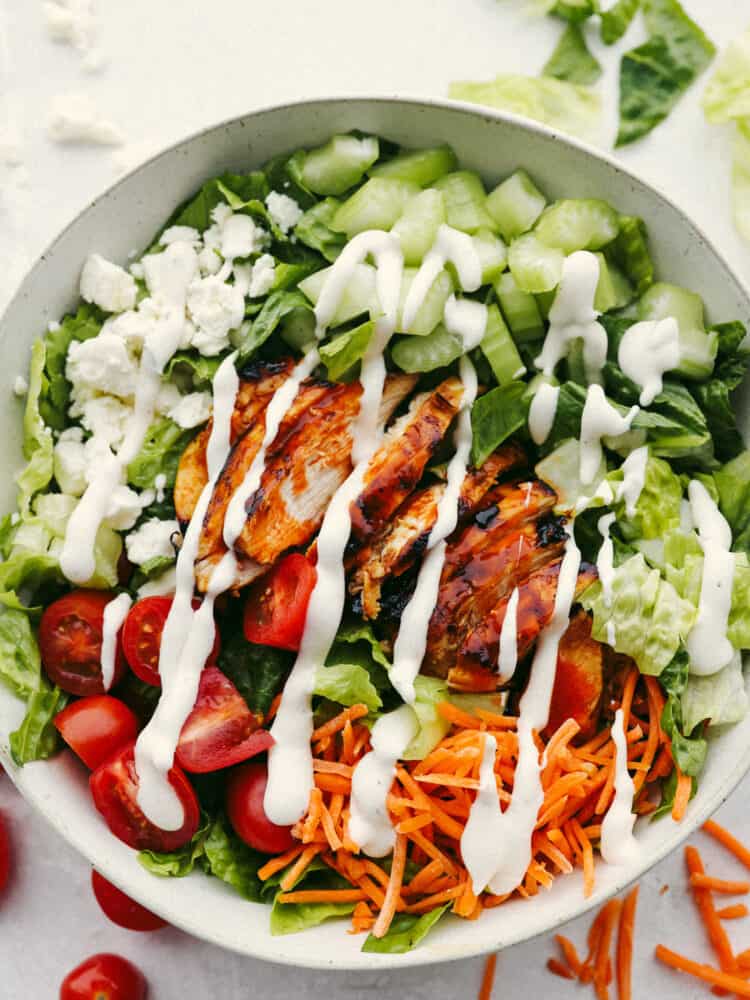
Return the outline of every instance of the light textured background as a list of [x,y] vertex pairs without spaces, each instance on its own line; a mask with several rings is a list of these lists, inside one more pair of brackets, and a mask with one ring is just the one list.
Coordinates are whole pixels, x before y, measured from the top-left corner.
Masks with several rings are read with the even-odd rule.
[[[107,62],[100,74],[86,74],[75,51],[51,43],[45,35],[40,0],[0,0],[0,306],[28,265],[63,225],[114,179],[124,159],[131,163],[203,126],[263,105],[304,97],[351,94],[444,95],[450,79],[489,77],[500,71],[537,72],[551,50],[558,30],[551,22],[525,19],[514,0],[339,0],[261,3],[256,0],[128,0],[127,4],[98,2],[99,42]],[[282,968],[233,956],[170,929],[142,937],[116,928],[104,919],[90,891],[88,866],[34,815],[5,778],[0,778],[0,810],[9,821],[15,850],[15,876],[0,908],[0,1000],[52,999],[65,972],[85,956],[100,950],[118,951],[138,963],[150,979],[153,1000],[201,1000],[205,997],[341,998],[358,996],[451,998],[475,995],[481,978],[482,960],[400,972],[328,974]],[[750,251],[733,232],[729,211],[729,132],[705,125],[698,103],[702,82],[683,101],[671,120],[642,142],[620,154],[623,161],[673,196],[706,230],[744,279],[750,280]],[[657,939],[707,960],[710,954],[684,888],[682,857],[678,853],[643,879],[636,943],[635,997],[659,995],[667,1000],[708,995],[700,986],[656,967],[650,955]],[[123,150],[55,146],[46,139],[45,126],[54,93],[86,92],[122,129],[128,141]],[[536,940],[501,955],[495,996],[512,1000],[573,995],[577,987],[551,978],[543,966],[553,949],[549,940]],[[688,0],[686,6],[721,47],[746,25],[748,12],[739,0]],[[747,780],[720,812],[718,817],[741,835],[750,833]],[[616,56],[605,49],[604,103],[609,112],[601,143],[606,148],[615,130]],[[697,834],[713,870],[740,878],[739,867]],[[750,947],[750,924],[739,922],[729,928],[738,947]],[[12,138],[19,141],[20,165],[9,165],[4,151]],[[588,920],[572,924],[567,931],[582,947]],[[641,40],[633,29],[619,49]]]

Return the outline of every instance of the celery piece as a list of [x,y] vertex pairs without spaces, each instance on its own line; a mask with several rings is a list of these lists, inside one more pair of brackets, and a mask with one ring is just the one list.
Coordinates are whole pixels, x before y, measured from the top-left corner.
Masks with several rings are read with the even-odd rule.
[[654,283],[642,297],[638,305],[638,314],[640,320],[658,320],[674,316],[679,326],[680,362],[677,371],[686,378],[705,379],[712,373],[718,346],[718,335],[716,331],[706,332],[704,322],[704,305],[700,296],[678,286],[666,283]]
[[402,152],[392,159],[375,165],[369,172],[370,177],[384,177],[412,182],[425,188],[456,168],[458,164],[456,154],[449,145],[428,149]]
[[486,208],[495,221],[503,238],[508,242],[514,238],[531,229],[545,207],[546,199],[523,170],[518,170],[495,188],[487,197]]
[[449,332],[441,323],[428,336],[405,336],[394,343],[391,352],[393,362],[402,370],[408,373],[423,373],[447,366],[463,355],[463,344],[460,337]]
[[[330,325],[334,327],[363,314],[378,311],[378,300],[376,288],[376,275],[375,268],[368,264],[359,264],[349,281]],[[323,286],[332,268],[326,268],[312,274],[299,283],[298,287],[313,304],[317,303]]]
[[510,272],[504,272],[494,285],[495,291],[504,317],[516,342],[521,344],[537,340],[544,335],[544,327],[538,305],[533,295],[521,290]]
[[340,380],[362,359],[368,347],[374,327],[374,321],[370,320],[355,328],[341,333],[320,347],[320,355],[322,362],[326,365],[328,378],[335,381]]
[[368,180],[338,208],[329,226],[334,232],[343,232],[350,238],[359,233],[370,229],[389,230],[403,213],[409,200],[420,192],[418,186],[410,182],[392,179],[375,177]]
[[508,252],[508,261],[510,270],[517,284],[522,291],[533,293],[540,293],[553,290],[560,282],[565,255],[561,250],[547,246],[533,232],[524,234],[511,242]]
[[513,340],[498,307],[492,304],[488,309],[485,333],[480,345],[482,351],[490,366],[499,385],[503,385],[522,376],[526,370]]
[[596,254],[600,267],[600,274],[594,300],[594,306],[597,311],[602,313],[621,308],[629,303],[634,297],[632,286],[620,269],[613,263],[607,260],[601,252]]
[[392,230],[399,238],[404,255],[404,260],[407,265],[419,265],[434,242],[439,227],[446,219],[443,195],[438,190],[426,189],[408,201],[401,216],[396,222]]
[[457,171],[446,175],[437,181],[434,186],[444,194],[447,223],[451,226],[468,233],[472,234],[483,228],[495,231],[498,227],[494,220],[485,207],[486,193],[479,174],[469,171]]
[[581,250],[598,250],[610,243],[616,238],[619,232],[619,215],[608,203],[598,199],[564,199],[556,202],[544,211],[536,224],[535,231],[540,240],[549,246],[558,248],[568,254]]
[[481,284],[487,284],[494,282],[506,268],[508,255],[507,247],[499,236],[487,229],[479,229],[472,238],[472,242],[480,260],[482,271]]
[[441,271],[433,282],[417,312],[413,322],[408,330],[403,329],[402,314],[407,295],[417,272],[417,268],[405,268],[401,287],[397,331],[423,337],[431,333],[442,320],[446,301],[454,290],[453,282],[447,270]]
[[308,189],[318,195],[340,195],[361,181],[366,172],[379,157],[379,143],[377,138],[371,137],[358,138],[352,135],[335,135],[324,145],[305,153],[301,168],[301,180]]

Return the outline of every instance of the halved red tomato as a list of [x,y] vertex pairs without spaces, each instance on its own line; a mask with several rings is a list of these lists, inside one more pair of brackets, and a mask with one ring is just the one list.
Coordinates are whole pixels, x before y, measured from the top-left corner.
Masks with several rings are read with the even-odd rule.
[[[101,655],[104,609],[113,596],[111,592],[76,590],[52,603],[42,615],[39,633],[40,653],[45,670],[50,679],[66,692],[80,696],[103,694],[105,690],[101,669]],[[113,681],[115,685],[125,672],[126,664],[118,644]]]
[[54,724],[67,744],[92,771],[121,747],[135,739],[138,731],[138,721],[131,709],[117,698],[107,695],[98,695],[75,701],[55,716]]
[[167,925],[165,921],[132,899],[102,876],[98,871],[92,869],[92,888],[96,899],[105,915],[115,924],[129,930],[143,932],[158,930]]
[[264,799],[268,778],[268,769],[264,763],[255,761],[245,764],[233,771],[227,783],[226,796],[227,815],[236,833],[248,845],[261,852],[272,854],[279,854],[291,848],[295,842],[291,832],[291,827],[274,824],[265,813]]
[[[133,672],[143,681],[154,686],[161,686],[158,668],[162,634],[173,601],[173,597],[163,596],[146,597],[139,601],[131,608],[123,627],[122,639],[125,656]],[[220,650],[220,639],[216,629],[214,645],[208,661],[214,662]],[[197,609],[200,605],[199,601],[193,600],[193,608]]]
[[249,642],[295,651],[299,650],[305,622],[309,600],[317,578],[317,572],[310,560],[300,553],[292,553],[284,558],[265,576],[249,589],[244,609],[243,627],[245,635]]
[[137,802],[138,779],[134,762],[134,743],[131,743],[96,769],[90,776],[90,787],[95,806],[102,815],[113,833],[121,840],[133,849],[167,852],[176,850],[190,841],[198,829],[200,821],[200,809],[197,796],[181,768],[175,766],[168,772],[168,779],[183,807],[184,819],[179,829],[166,831],[156,826],[144,815]]
[[254,715],[233,683],[217,667],[209,666],[202,671],[196,704],[182,729],[175,759],[182,768],[193,773],[207,773],[242,762],[268,749],[274,743],[271,734],[261,728],[262,715]]

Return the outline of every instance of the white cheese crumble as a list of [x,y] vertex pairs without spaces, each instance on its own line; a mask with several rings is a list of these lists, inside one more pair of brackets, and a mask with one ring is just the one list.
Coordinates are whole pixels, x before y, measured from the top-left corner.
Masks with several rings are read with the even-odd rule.
[[61,329],[61,324],[56,321],[50,321],[47,326],[48,332],[52,333],[57,332]]
[[263,296],[269,291],[273,285],[275,278],[275,262],[273,257],[269,254],[263,254],[253,263],[249,284],[248,295],[252,298]]
[[74,341],[70,343],[66,365],[66,377],[71,382],[74,402],[78,404],[77,412],[71,409],[72,415],[78,415],[81,405],[96,394],[103,393],[129,399],[134,393],[137,376],[137,366],[130,355],[123,340],[111,334],[100,333],[97,337],[82,342]]
[[220,249],[225,260],[231,260],[247,257],[261,249],[265,238],[265,232],[257,226],[251,217],[243,214],[231,214],[221,226],[221,240]]
[[119,531],[125,531],[130,529],[135,525],[143,510],[153,502],[155,494],[151,489],[140,494],[124,484],[120,484],[113,491],[103,523],[112,528]]
[[27,379],[23,375],[19,375],[14,379],[13,390],[14,394],[19,397],[23,397],[27,394],[29,387]]
[[212,407],[212,395],[208,392],[194,392],[180,397],[179,402],[167,411],[167,416],[182,428],[187,429],[195,427],[206,422],[210,418]]
[[151,296],[161,296],[166,303],[184,309],[188,288],[198,270],[198,260],[194,247],[188,242],[171,242],[163,252],[149,255],[142,259],[145,280]]
[[96,27],[93,8],[93,0],[44,0],[42,7],[47,33],[54,42],[71,45],[82,55],[84,68],[90,71],[98,70],[103,62],[101,54],[95,45]]
[[160,473],[155,477],[154,486],[156,494],[156,500],[160,503],[164,500],[167,481],[166,474]]
[[132,309],[136,302],[137,288],[134,278],[123,268],[108,261],[96,252],[88,256],[83,268],[80,281],[80,293],[84,300],[96,305],[107,312],[117,313]]
[[213,275],[218,273],[222,266],[222,261],[220,256],[216,249],[206,247],[198,253],[199,268],[204,275]]
[[81,405],[81,423],[99,442],[104,442],[113,447],[119,446],[125,436],[129,422],[133,416],[133,407],[125,404],[119,399],[113,396],[101,395],[85,401]]
[[227,284],[218,276],[209,276],[192,282],[188,289],[187,301],[188,309],[197,329],[192,338],[192,344],[202,354],[206,356],[216,355],[229,345],[228,335],[230,331],[239,327],[244,317],[244,296],[239,288]]
[[159,243],[165,247],[175,242],[200,243],[201,239],[198,230],[189,226],[177,225],[168,228],[164,231],[159,239]]
[[99,112],[88,97],[82,94],[56,95],[52,100],[51,109],[47,130],[51,140],[60,144],[86,144],[112,146],[118,146],[124,142],[124,135],[118,127]]
[[83,441],[83,433],[80,427],[72,427],[62,432],[54,448],[53,470],[55,479],[63,493],[72,495],[77,497],[82,495],[87,485],[87,460],[86,451]]
[[266,197],[266,203],[271,220],[285,233],[297,225],[303,213],[302,209],[294,199],[284,194],[273,191]]
[[173,536],[180,536],[179,525],[176,520],[160,520],[156,518],[151,518],[126,537],[125,542],[128,559],[133,564],[140,565],[158,557],[172,558],[175,554],[175,547],[173,543]]

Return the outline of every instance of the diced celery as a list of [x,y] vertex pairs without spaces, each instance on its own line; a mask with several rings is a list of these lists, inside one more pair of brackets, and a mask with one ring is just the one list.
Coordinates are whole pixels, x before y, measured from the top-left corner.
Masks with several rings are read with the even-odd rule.
[[363,357],[369,344],[374,327],[374,322],[370,320],[354,329],[343,332],[325,344],[320,347],[320,356],[327,369],[328,378],[332,380],[341,380]]
[[545,207],[546,199],[523,170],[518,170],[495,188],[487,197],[486,208],[497,224],[500,232],[507,242],[531,229]]
[[517,284],[522,291],[533,293],[547,292],[555,288],[560,282],[565,255],[561,250],[545,245],[533,232],[522,235],[511,242],[508,253],[508,261],[511,273]]
[[620,216],[620,231],[616,240],[611,249],[613,257],[635,288],[636,294],[643,295],[653,282],[654,276],[654,266],[648,249],[646,227],[641,218],[628,216]]
[[425,337],[407,336],[395,342],[391,352],[393,362],[402,370],[408,373],[417,373],[428,372],[447,366],[462,356],[463,344],[460,337],[450,332],[441,324]]
[[544,211],[536,224],[535,231],[541,241],[549,246],[558,248],[568,254],[581,250],[598,250],[610,243],[617,237],[619,230],[619,215],[608,203],[598,199],[564,199],[556,202]]
[[602,313],[621,308],[629,303],[634,297],[632,286],[620,269],[614,264],[606,259],[602,253],[596,253],[600,266],[600,275],[595,295],[594,306],[597,311]]
[[[334,327],[365,313],[378,312],[378,299],[376,287],[376,269],[367,263],[358,265],[346,287],[330,325]],[[310,301],[316,304],[331,268],[326,268],[312,274],[299,283],[298,287]]]
[[398,235],[404,255],[404,260],[407,265],[419,265],[433,243],[439,227],[446,219],[444,201],[442,193],[434,189],[426,189],[408,201],[402,214],[393,227],[393,232]]
[[454,228],[472,234],[484,228],[494,231],[498,228],[495,221],[486,209],[486,193],[479,174],[469,171],[458,171],[446,175],[437,181],[434,186],[444,194],[447,223]]
[[482,228],[472,238],[472,242],[481,262],[482,272],[481,281],[482,285],[494,282],[506,268],[508,254],[507,247],[499,236],[487,229]]
[[642,297],[638,305],[639,318],[643,320],[657,320],[670,317],[676,318],[679,327],[680,363],[677,371],[687,378],[705,379],[712,373],[718,345],[718,334],[714,331],[706,332],[704,322],[704,305],[700,296],[680,287],[666,283],[657,283],[652,285]]
[[536,340],[543,336],[544,327],[538,305],[533,295],[521,290],[510,272],[504,272],[494,284],[495,291],[505,319],[516,342],[522,344]]
[[308,189],[318,195],[340,195],[360,182],[366,172],[379,157],[379,143],[377,138],[371,137],[358,138],[351,135],[338,135],[332,137],[325,145],[309,151],[305,155],[301,170],[301,179]]
[[455,153],[450,146],[445,145],[436,148],[402,152],[392,159],[375,165],[369,172],[370,176],[385,177],[409,181],[425,188],[449,172],[455,170],[458,161]]
[[421,191],[416,184],[405,181],[376,177],[368,180],[338,208],[330,224],[330,228],[336,232],[344,232],[349,238],[363,231],[372,229],[389,230],[403,213],[408,201]]
[[286,315],[280,324],[279,331],[281,337],[288,346],[297,351],[301,352],[315,342],[315,322],[314,317],[307,309],[295,309]]
[[448,271],[444,270],[439,273],[428,291],[409,329],[403,329],[402,313],[408,292],[417,272],[416,268],[405,268],[401,287],[397,331],[423,337],[431,333],[442,320],[446,301],[455,289]]
[[484,336],[480,345],[482,351],[488,362],[499,385],[503,385],[522,376],[526,370],[513,340],[498,307],[493,305],[488,308],[487,323]]

